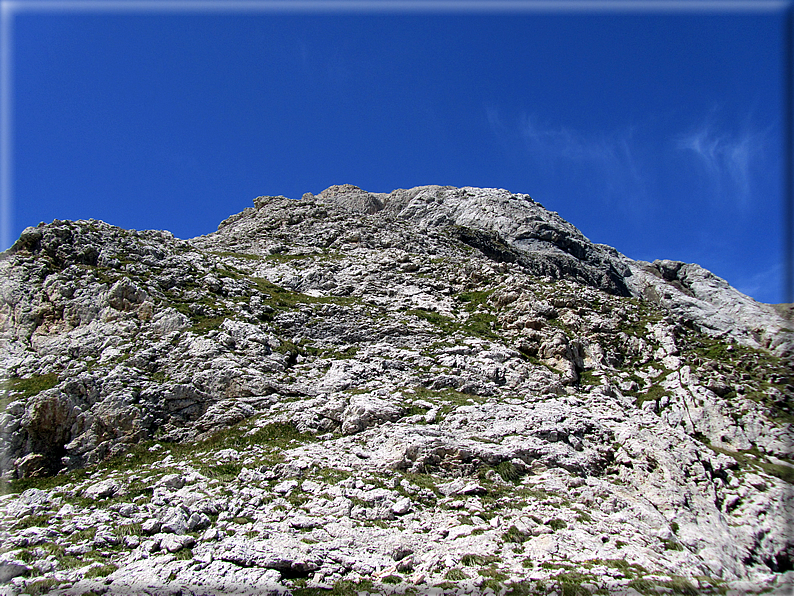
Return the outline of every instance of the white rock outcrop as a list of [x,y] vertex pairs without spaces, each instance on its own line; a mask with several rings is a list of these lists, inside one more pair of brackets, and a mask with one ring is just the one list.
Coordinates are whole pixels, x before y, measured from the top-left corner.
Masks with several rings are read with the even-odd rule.
[[699,266],[671,261],[638,262],[585,238],[575,227],[526,196],[503,190],[430,186],[379,194],[342,184],[299,200],[262,196],[207,236],[182,241],[165,232],[123,230],[98,221],[57,222],[26,229],[11,249],[0,255],[0,364],[4,377],[0,427],[0,594],[315,594],[319,593],[516,594],[789,593],[794,572],[792,421],[792,325],[772,306],[757,303]]

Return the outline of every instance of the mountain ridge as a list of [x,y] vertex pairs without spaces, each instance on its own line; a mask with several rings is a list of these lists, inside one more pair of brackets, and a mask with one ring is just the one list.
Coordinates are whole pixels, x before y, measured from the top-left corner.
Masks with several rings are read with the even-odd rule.
[[[578,280],[610,292],[653,300],[676,315],[692,317],[706,328],[733,336],[739,341],[755,347],[777,347],[783,343],[789,345],[780,351],[791,350],[792,335],[779,337],[781,331],[792,328],[783,316],[776,317],[773,305],[763,305],[733,289],[727,282],[697,265],[667,260],[658,260],[651,263],[629,259],[610,246],[592,243],[576,228],[526,195],[517,195],[503,189],[485,189],[427,186],[396,190],[391,193],[369,193],[354,185],[334,185],[317,195],[318,200],[338,205],[352,212],[373,215],[380,213],[392,218],[408,220],[425,227],[454,226],[496,233],[497,239],[480,239],[478,249],[488,251],[499,258],[516,260],[525,257],[521,264],[537,275],[551,274],[576,279],[571,270],[578,274]],[[551,266],[541,259],[535,262],[526,260],[537,252],[557,252],[577,260],[574,264],[556,262]],[[477,205],[477,191],[493,197],[502,211],[498,217],[488,216],[494,205]],[[511,248],[518,249],[519,254],[495,250],[491,245],[502,240]],[[592,261],[603,270],[596,272],[589,267],[582,275],[581,265],[590,265]],[[512,200],[520,205],[510,210],[511,218],[503,212]],[[422,203],[429,200],[435,205],[428,214]],[[773,326],[766,331],[759,323],[760,318]],[[439,210],[450,197],[453,207]],[[267,198],[261,197],[254,202],[261,208]],[[313,200],[315,196],[307,192],[302,200]],[[461,195],[470,197],[475,201],[460,201]],[[730,305],[730,315],[719,312]],[[730,288],[731,297],[720,297]],[[737,336],[735,327],[745,328]],[[470,237],[469,242],[477,244],[477,240]],[[660,284],[659,277],[668,284]],[[717,328],[710,326],[716,320]]]
[[[0,503],[4,524],[0,569],[10,594],[45,585],[55,593],[280,593],[307,594],[405,591],[447,593],[631,593],[787,590],[791,582],[794,544],[788,523],[792,508],[792,333],[790,323],[771,306],[759,304],[697,265],[665,260],[638,262],[605,245],[593,244],[574,226],[526,196],[505,190],[428,186],[372,194],[348,184],[301,198],[261,197],[207,235],[183,241],[166,232],[125,230],[97,221],[58,221],[27,229],[0,259],[0,353],[5,380],[0,423],[0,470],[9,494]],[[72,566],[75,554],[93,559],[88,568]]]

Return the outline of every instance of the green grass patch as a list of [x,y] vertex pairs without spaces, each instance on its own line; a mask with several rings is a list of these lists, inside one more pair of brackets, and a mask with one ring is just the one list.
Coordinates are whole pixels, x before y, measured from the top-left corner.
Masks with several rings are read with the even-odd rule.
[[203,334],[215,329],[219,329],[223,323],[228,317],[222,316],[213,316],[211,317],[196,317],[196,321],[190,330],[199,334]]
[[540,564],[541,569],[553,570],[564,569],[566,570],[574,568],[572,564],[564,562],[547,561]]
[[369,580],[363,580],[359,582],[355,582],[347,580],[341,580],[336,582],[330,590],[323,588],[314,588],[298,587],[291,590],[293,596],[356,596],[360,592],[369,592],[374,590],[373,583]]
[[568,571],[555,577],[562,596],[591,596],[591,592],[586,587],[582,586],[583,583],[593,581],[595,578],[591,575],[573,571]]
[[23,593],[32,596],[37,596],[49,593],[53,587],[57,586],[60,582],[51,578],[49,579],[42,579],[28,584],[25,588]]
[[547,501],[554,495],[539,487],[528,487],[521,485],[508,485],[498,482],[494,482],[488,479],[488,472],[494,468],[487,466],[481,466],[478,471],[478,480],[487,492],[479,497],[481,501],[488,511],[512,507],[522,508],[531,500],[540,500]]
[[668,539],[661,539],[662,545],[663,543],[664,550],[669,551],[683,551],[684,549],[683,545],[674,540]]
[[238,475],[242,468],[242,464],[234,462],[226,462],[219,464],[214,464],[200,465],[199,469],[202,474],[210,478],[214,478],[226,482],[233,480]]
[[517,466],[511,462],[507,461],[503,461],[496,466],[495,470],[505,482],[518,483],[521,479],[523,475]]
[[58,563],[59,568],[64,569],[74,569],[82,566],[86,563],[82,559],[75,556],[67,555],[59,558]]
[[[741,373],[746,390],[746,397],[764,406],[768,417],[779,424],[794,423],[794,402],[790,387],[792,382],[790,364],[783,359],[765,351],[727,342],[702,334],[691,332],[687,338],[686,345],[682,352],[682,357],[688,362],[696,365],[704,360],[711,361],[711,367],[721,373]],[[777,398],[770,394],[773,387],[783,394],[783,398]],[[724,397],[730,401],[736,395],[732,392]]]
[[406,314],[415,316],[432,324],[437,327],[446,335],[453,335],[457,333],[461,333],[494,339],[499,339],[499,335],[495,334],[493,329],[496,324],[497,320],[496,316],[489,313],[477,312],[471,313],[465,321],[461,322],[455,319],[439,313],[423,309],[408,309]]
[[461,563],[465,566],[479,566],[490,565],[500,561],[499,557],[491,555],[466,554],[461,557]]
[[526,596],[537,595],[546,593],[545,582],[526,582],[520,581],[508,584],[505,596]]
[[736,460],[740,470],[750,470],[755,471],[762,470],[768,474],[780,479],[790,484],[794,484],[794,467],[786,465],[772,463],[764,460],[760,452],[755,448],[745,451],[733,451],[713,446],[709,443],[705,443],[712,451],[730,456]]
[[486,338],[498,339],[498,335],[494,332],[497,322],[497,317],[491,312],[482,312],[486,309],[490,310],[489,299],[495,290],[492,289],[488,290],[463,292],[456,297],[463,305],[466,312],[471,313],[462,326],[463,330],[470,334]]
[[457,299],[463,303],[465,311],[473,312],[480,307],[485,306],[487,307],[490,296],[493,294],[494,290],[490,289],[491,290],[471,291],[463,292],[457,296]]
[[654,401],[656,405],[656,411],[658,412],[662,410],[660,403],[662,398],[671,395],[669,391],[658,385],[653,385],[644,393],[636,393],[635,403],[638,408],[641,408],[646,401]]
[[[440,492],[436,484],[438,480],[434,475],[426,473],[403,472],[403,475],[406,480],[420,488],[428,490],[432,492],[437,496],[440,496]],[[399,484],[396,490],[401,490],[402,488]]]
[[447,571],[444,577],[448,580],[455,581],[463,581],[469,579],[469,576],[462,570],[458,568],[452,568]]
[[17,552],[16,558],[26,563],[31,563],[37,559],[37,555],[32,550],[24,549]]
[[5,411],[8,404],[19,399],[27,399],[45,390],[55,387],[58,383],[58,375],[54,373],[50,373],[42,375],[34,375],[24,378],[10,378],[0,382],[0,386],[3,390],[0,393],[0,412]]
[[467,406],[484,403],[486,398],[479,396],[460,392],[450,388],[434,390],[419,386],[413,388],[415,392],[412,399],[420,399],[431,402],[438,407],[440,416],[443,417],[455,409],[460,406]]
[[494,567],[488,567],[477,570],[480,577],[489,578],[482,582],[482,588],[490,588],[497,593],[499,593],[503,587],[503,583],[509,578],[509,575]]
[[579,385],[601,385],[601,375],[597,375],[592,371],[586,370],[579,373]]
[[688,579],[681,577],[675,577],[670,580],[665,582],[659,582],[662,586],[672,590],[674,594],[678,594],[686,596],[698,596],[699,590]]
[[[205,334],[214,329],[218,329],[226,319],[234,316],[233,312],[218,303],[216,299],[211,294],[197,299],[185,300],[181,298],[172,297],[170,300],[170,306],[190,319],[192,326],[188,329],[198,334]],[[199,311],[196,307],[202,307]]]
[[548,522],[549,527],[556,531],[567,528],[567,523],[563,520],[556,518]]
[[265,257],[265,261],[272,262],[280,263],[284,263],[308,258],[317,255],[315,254],[290,254],[274,253]]
[[200,444],[201,447],[218,448],[243,448],[255,445],[266,445],[283,449],[288,447],[293,441],[297,443],[304,443],[316,440],[313,434],[299,432],[293,423],[287,422],[273,422],[258,428],[253,432],[249,433],[244,430],[245,426],[241,427],[237,425],[217,432]]
[[314,471],[314,473],[326,483],[334,485],[352,476],[352,471],[342,470],[325,467]]
[[119,537],[134,536],[140,536],[142,531],[140,523],[132,523],[116,526],[114,534]]
[[249,277],[259,291],[270,296],[264,303],[268,304],[276,310],[287,310],[292,309],[301,304],[325,304],[330,303],[348,306],[358,303],[359,299],[352,297],[328,296],[330,297],[315,297],[300,293],[291,291],[272,283],[266,279],[257,277]]
[[620,324],[618,329],[628,335],[641,338],[647,337],[649,332],[646,325],[659,322],[662,318],[661,312],[651,312],[643,308],[639,312],[633,313],[627,317],[627,321]]
[[673,594],[685,596],[697,596],[701,593],[688,579],[681,577],[674,577],[669,580],[651,580],[640,578],[631,581],[628,586],[644,594],[654,594],[658,593],[657,588],[661,587],[671,591]]
[[459,329],[461,325],[454,320],[454,319],[436,312],[424,309],[408,309],[406,314],[415,316],[431,323],[439,327],[446,332],[451,333]]
[[175,559],[180,560],[191,560],[193,557],[193,553],[192,549],[188,548],[182,548],[174,554]]
[[525,542],[531,538],[531,535],[519,530],[515,525],[512,525],[507,531],[503,533],[502,538],[503,542],[514,543],[521,543]]
[[583,566],[588,569],[592,568],[593,566],[600,565],[616,569],[623,573],[625,576],[630,578],[635,576],[648,574],[648,570],[639,564],[630,563],[623,559],[594,559],[583,562]]
[[104,565],[90,568],[86,574],[85,573],[85,578],[92,578],[105,577],[109,575],[118,569],[118,566],[112,563],[109,563]]
[[96,534],[96,527],[91,527],[86,529],[73,532],[69,537],[70,541],[76,544],[84,541],[88,541],[93,540]]
[[47,526],[50,520],[50,515],[29,515],[16,522],[14,529],[19,530],[32,527],[42,527]]
[[499,336],[494,331],[497,327],[498,319],[494,314],[477,312],[470,315],[462,325],[462,329],[468,334],[491,339],[499,339]]

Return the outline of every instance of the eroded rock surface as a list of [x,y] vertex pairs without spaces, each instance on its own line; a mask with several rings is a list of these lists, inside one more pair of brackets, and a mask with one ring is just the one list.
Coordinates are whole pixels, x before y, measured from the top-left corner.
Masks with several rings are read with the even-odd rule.
[[670,261],[636,262],[607,246],[593,244],[574,227],[527,196],[502,190],[429,186],[378,194],[344,184],[304,198],[258,197],[252,207],[223,221],[215,234],[184,241],[164,232],[123,230],[98,221],[58,222],[27,229],[0,261],[0,353],[5,380],[0,423],[0,468],[7,492],[0,500],[0,593],[83,594],[315,594],[327,588],[340,593],[532,594],[789,592],[794,562],[792,517],[792,330],[781,309],[757,303],[699,266]]

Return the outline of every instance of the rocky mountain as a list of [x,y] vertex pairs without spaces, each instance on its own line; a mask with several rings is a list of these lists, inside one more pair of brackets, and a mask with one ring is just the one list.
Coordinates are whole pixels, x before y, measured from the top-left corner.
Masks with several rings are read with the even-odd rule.
[[56,221],[27,229],[0,259],[0,352],[4,382],[0,414],[0,594],[430,594],[788,594],[794,577],[792,421],[794,335],[784,310],[757,303],[700,266],[665,260],[641,263],[586,239],[579,230],[532,199],[506,190],[429,186],[376,194],[345,184],[299,200],[263,196],[209,235],[183,241],[166,232],[124,230],[99,221]]

